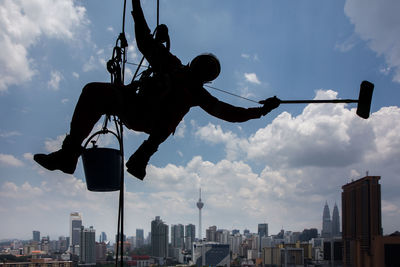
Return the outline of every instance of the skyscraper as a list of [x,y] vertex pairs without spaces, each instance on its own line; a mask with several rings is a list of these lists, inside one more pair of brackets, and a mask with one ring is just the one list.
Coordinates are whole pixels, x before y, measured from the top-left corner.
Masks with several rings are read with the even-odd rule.
[[33,231],[33,241],[38,242],[40,242],[40,231]]
[[209,242],[214,242],[216,241],[216,237],[217,227],[215,226],[210,226],[206,231],[206,240]]
[[322,225],[321,237],[323,237],[328,238],[332,236],[332,222],[331,220],[329,207],[327,203],[326,201],[323,212]]
[[161,220],[159,216],[156,216],[155,221],[154,219],[151,223],[151,242],[152,256],[157,257],[165,258],[168,257],[168,244],[169,240],[168,229],[169,227]]
[[338,208],[336,204],[337,203],[335,203],[332,216],[332,236],[334,237],[341,236],[340,229],[340,220]]
[[258,224],[258,235],[259,233],[260,238],[264,236],[268,236],[268,224],[266,223],[261,223],[263,224]]
[[258,224],[258,228],[259,242],[258,246],[259,250],[260,253],[262,249],[262,238],[268,236],[268,224],[266,223],[261,223],[263,224]]
[[102,232],[100,236],[100,242],[106,242],[107,240],[107,236],[105,232]]
[[75,251],[75,247],[78,247],[80,244],[80,233],[82,225],[82,218],[80,213],[76,212],[72,212],[70,215],[70,243],[69,245],[71,253],[77,255],[79,251]]
[[203,208],[204,204],[201,200],[201,187],[199,190],[199,199],[197,203],[197,207],[199,210],[199,231],[198,236],[201,241],[202,238],[202,227],[201,223],[202,225],[201,216],[201,209]]
[[82,225],[80,235],[80,250],[79,257],[80,263],[88,265],[96,264],[96,257],[95,252],[96,248],[95,235],[95,231],[92,226],[90,228],[86,228],[86,230]]
[[195,241],[195,225],[191,224],[185,226],[185,249],[188,250],[192,250],[192,246],[194,241]]
[[136,247],[140,248],[141,247],[144,245],[144,230],[142,229],[136,229]]
[[369,267],[373,265],[374,256],[372,244],[375,237],[382,235],[381,208],[381,190],[379,182],[380,176],[367,176],[347,184],[342,187],[342,227],[343,249],[343,261],[344,267],[352,266],[356,267],[360,266]]
[[179,225],[172,225],[171,228],[171,244],[173,248],[184,248],[184,226],[181,224],[177,224]]

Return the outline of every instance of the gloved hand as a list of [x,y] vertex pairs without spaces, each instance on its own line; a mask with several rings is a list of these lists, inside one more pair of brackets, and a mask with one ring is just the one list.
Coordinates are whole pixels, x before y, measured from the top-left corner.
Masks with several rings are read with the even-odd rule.
[[263,104],[262,111],[262,115],[265,115],[274,109],[278,107],[279,107],[281,100],[275,96],[261,101],[258,102],[261,104]]

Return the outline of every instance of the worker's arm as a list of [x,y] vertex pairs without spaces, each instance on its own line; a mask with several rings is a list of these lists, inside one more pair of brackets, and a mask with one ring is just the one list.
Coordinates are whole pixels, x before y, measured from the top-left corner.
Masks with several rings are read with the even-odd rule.
[[143,55],[146,56],[151,49],[152,43],[154,43],[151,33],[144,16],[142,8],[140,2],[140,0],[132,0],[132,11],[131,13],[134,19],[135,31],[136,40],[138,48]]
[[135,34],[137,46],[139,50],[150,64],[154,71],[168,71],[176,66],[180,66],[181,64],[180,60],[171,54],[165,46],[160,43],[168,36],[167,28],[163,29],[166,36],[162,36],[160,41],[155,40],[152,35],[144,16],[144,14],[139,0],[132,0],[132,15],[134,20],[135,28]]
[[202,95],[200,104],[199,105],[201,108],[211,115],[229,122],[242,122],[247,121],[251,119],[255,119],[267,114],[272,110],[278,107],[280,103],[279,99],[275,97],[266,99],[267,100],[262,101],[263,106],[259,107],[247,108],[237,107],[221,101],[214,97],[205,90],[205,91]]

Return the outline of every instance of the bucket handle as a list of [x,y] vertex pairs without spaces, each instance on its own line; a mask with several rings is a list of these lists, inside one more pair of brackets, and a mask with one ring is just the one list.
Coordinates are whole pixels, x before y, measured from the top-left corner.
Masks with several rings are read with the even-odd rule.
[[120,151],[122,151],[121,148],[121,144],[120,137],[114,132],[106,128],[103,129],[98,131],[91,135],[85,143],[84,148],[86,149],[87,146],[92,139],[97,135],[110,133],[114,135],[117,139],[119,143],[120,147]]

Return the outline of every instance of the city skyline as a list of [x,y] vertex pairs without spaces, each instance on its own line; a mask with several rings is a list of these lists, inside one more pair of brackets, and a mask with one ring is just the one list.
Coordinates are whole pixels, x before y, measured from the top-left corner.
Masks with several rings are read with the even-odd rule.
[[[195,232],[195,225],[190,223],[186,225],[179,223],[175,223],[169,224],[162,221],[159,216],[155,216],[156,225],[160,224],[168,226],[171,226],[169,234],[170,236],[169,241],[173,245],[177,242],[185,242],[188,232]],[[57,236],[57,238],[62,237],[68,237],[70,241],[70,245],[79,245],[80,234],[81,228],[86,227],[84,228],[96,229],[95,225],[85,225],[82,219],[83,214],[79,212],[71,212],[69,217],[70,225],[70,236],[64,235]],[[214,224],[209,226],[205,230],[205,238],[207,238],[208,234],[207,232],[213,229],[213,236],[217,230],[226,230],[232,233],[239,233],[245,235],[246,233],[257,234],[261,234],[263,236],[270,236],[278,234],[280,232],[273,233],[269,233],[268,228],[268,223],[258,223],[255,231],[251,231],[248,226],[242,229],[233,229],[220,228]],[[139,237],[139,243],[143,245],[144,235],[144,230],[141,228],[136,228],[136,235],[131,234],[124,232],[124,240],[128,237]],[[113,241],[106,237],[114,235],[99,230],[101,234],[94,238],[100,242]],[[319,234],[322,234],[327,210],[330,215],[327,202],[325,202],[321,228],[317,228]],[[32,239],[20,239],[23,240],[34,240],[38,236],[49,237],[49,235],[37,230],[31,230]],[[312,226],[302,229],[294,230],[289,228],[287,229],[283,228],[279,231],[283,230],[293,232],[300,232],[311,227]],[[174,240],[174,233],[179,233],[176,235],[184,240],[177,241]],[[336,201],[333,214],[339,213]],[[193,226],[194,229],[187,231],[186,227]],[[329,214],[330,227],[332,227],[332,222]],[[72,236],[75,238],[70,238]]]
[[[320,229],[323,203],[341,205],[341,186],[361,177],[367,172],[382,177],[382,225],[385,235],[397,231],[400,224],[400,196],[399,161],[400,155],[400,36],[392,32],[400,32],[399,0],[370,0],[367,5],[362,0],[256,1],[171,0],[160,2],[160,22],[169,26],[171,52],[187,65],[198,54],[210,52],[217,56],[221,64],[221,74],[210,86],[256,101],[275,96],[281,99],[354,99],[358,97],[361,81],[367,80],[375,84],[369,118],[365,120],[356,115],[357,104],[283,104],[264,117],[241,123],[226,122],[212,116],[199,107],[193,107],[176,130],[160,147],[150,161],[143,182],[125,172],[125,232],[134,234],[138,227],[149,233],[149,222],[158,215],[169,224],[198,224],[198,189],[202,187],[202,200],[206,205],[202,211],[202,230],[214,225],[227,229],[249,229],[255,233],[258,223],[268,222],[270,233],[277,233],[282,228],[298,231],[311,227]],[[69,128],[74,108],[83,87],[90,82],[110,82],[106,65],[121,30],[123,2],[102,0],[93,1],[3,0],[0,4],[0,48],[2,52],[0,59],[0,238],[30,238],[32,229],[51,236],[69,236],[69,223],[66,219],[71,211],[81,211],[85,224],[113,236],[117,228],[118,192],[100,193],[88,192],[81,159],[73,176],[44,169],[33,160],[33,154],[57,151]],[[128,45],[128,63],[139,63],[142,56],[136,46],[130,2],[127,2],[126,30]],[[148,136],[124,128],[124,159],[128,159]],[[227,103],[246,108],[260,105],[207,87],[210,94]],[[150,27],[153,31],[156,23],[156,1],[142,0],[143,10]],[[109,134],[99,137],[98,147],[118,148],[117,140]],[[136,65],[126,64],[126,83],[130,82],[136,69]],[[101,130],[103,120],[99,120],[96,130]]]

